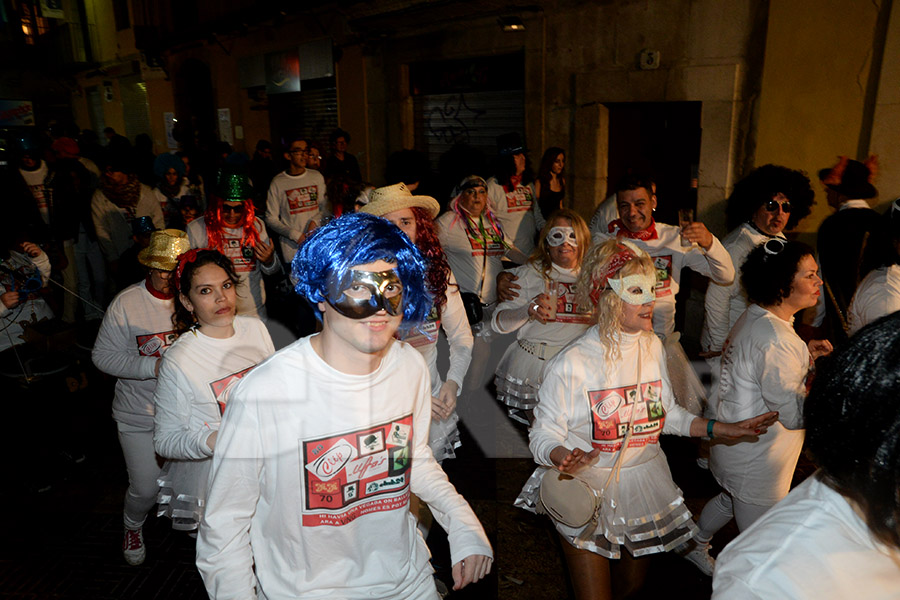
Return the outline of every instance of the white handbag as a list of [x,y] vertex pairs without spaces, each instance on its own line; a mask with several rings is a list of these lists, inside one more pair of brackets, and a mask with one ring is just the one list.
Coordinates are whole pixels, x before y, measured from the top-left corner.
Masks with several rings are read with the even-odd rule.
[[637,371],[637,387],[635,401],[632,409],[627,432],[619,449],[616,460],[602,489],[598,491],[584,481],[575,476],[564,473],[555,468],[548,470],[542,479],[539,494],[539,501],[536,507],[537,513],[546,514],[556,521],[571,528],[584,528],[578,537],[586,535],[595,529],[598,521],[604,495],[614,477],[618,480],[622,460],[632,434],[637,404],[642,401],[640,348],[639,347]]

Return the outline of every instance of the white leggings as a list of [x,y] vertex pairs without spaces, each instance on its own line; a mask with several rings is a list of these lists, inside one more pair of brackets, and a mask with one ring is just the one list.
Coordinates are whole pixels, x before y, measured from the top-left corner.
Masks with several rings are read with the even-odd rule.
[[700,516],[698,524],[699,532],[695,539],[701,543],[706,543],[724,526],[734,517],[736,521],[739,531],[743,531],[768,510],[772,505],[760,505],[750,504],[734,498],[727,492],[723,491],[706,504]]
[[124,523],[126,528],[134,530],[141,527],[157,499],[158,486],[157,479],[161,469],[157,461],[153,440],[153,430],[117,422],[118,435],[124,456],[129,479],[129,486],[125,496],[124,511]]

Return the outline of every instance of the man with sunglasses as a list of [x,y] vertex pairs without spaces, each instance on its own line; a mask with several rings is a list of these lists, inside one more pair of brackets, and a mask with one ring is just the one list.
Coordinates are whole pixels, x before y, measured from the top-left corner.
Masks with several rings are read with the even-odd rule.
[[409,511],[410,492],[428,503],[437,520],[448,532],[455,590],[483,578],[490,570],[493,554],[479,521],[436,463],[427,443],[430,420],[430,377],[423,358],[414,348],[393,339],[395,331],[420,325],[432,306],[424,281],[425,262],[415,245],[388,221],[361,212],[342,216],[312,233],[292,262],[297,291],[313,304],[322,323],[322,333],[298,340],[258,366],[231,391],[217,441],[207,505],[198,537],[197,563],[211,598],[349,598],[438,599],[427,550]]
[[290,263],[296,253],[298,247],[309,233],[322,223],[327,211],[325,182],[323,176],[317,171],[307,167],[309,152],[309,145],[306,139],[296,138],[290,142],[284,156],[288,163],[287,169],[273,178],[269,187],[266,208],[265,221],[271,231],[279,236],[281,253],[285,262]]
[[749,304],[741,284],[739,270],[750,251],[758,245],[774,238],[785,239],[782,231],[796,227],[800,220],[810,214],[814,193],[805,174],[782,166],[769,164],[757,168],[736,184],[727,202],[726,215],[730,231],[721,242],[728,252],[737,272],[732,282],[723,284],[711,282],[707,289],[705,301],[705,321],[701,339],[701,346],[711,368],[714,381],[718,379],[720,353],[728,333]]

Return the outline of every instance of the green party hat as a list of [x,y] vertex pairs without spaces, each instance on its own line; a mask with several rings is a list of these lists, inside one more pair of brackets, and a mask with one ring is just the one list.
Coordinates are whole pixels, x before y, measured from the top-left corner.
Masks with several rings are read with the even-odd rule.
[[217,194],[224,202],[241,202],[252,199],[253,195],[253,190],[247,174],[239,171],[222,169],[218,177]]

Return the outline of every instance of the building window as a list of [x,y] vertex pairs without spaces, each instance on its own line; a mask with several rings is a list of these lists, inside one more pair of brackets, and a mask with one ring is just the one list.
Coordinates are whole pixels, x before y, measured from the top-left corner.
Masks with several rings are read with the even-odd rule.
[[30,5],[27,3],[21,3],[21,13],[20,17],[22,30],[26,45],[34,45],[38,36],[42,35],[49,30],[49,26],[48,21],[39,15],[36,5]]

